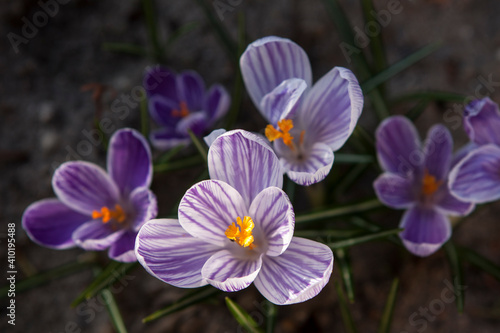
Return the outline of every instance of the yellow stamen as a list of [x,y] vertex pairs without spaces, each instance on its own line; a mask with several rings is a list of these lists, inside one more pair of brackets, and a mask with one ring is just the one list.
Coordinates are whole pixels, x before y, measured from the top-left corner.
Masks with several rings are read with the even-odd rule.
[[102,207],[100,212],[96,210],[95,209],[92,213],[92,217],[93,219],[97,219],[102,218],[102,222],[104,223],[108,223],[111,219],[113,219],[120,223],[124,222],[126,218],[126,214],[122,208],[119,204],[116,204],[114,210],[111,210],[107,207]]
[[171,115],[174,117],[178,117],[183,118],[189,115],[189,110],[185,101],[182,101],[179,103],[180,109],[181,110],[175,109],[171,111]]
[[254,238],[252,234],[252,231],[254,227],[254,223],[252,219],[248,216],[244,216],[243,220],[239,217],[237,217],[237,223],[240,227],[239,229],[234,222],[229,226],[225,232],[226,237],[231,240],[236,242],[238,244],[243,247],[247,247],[250,249],[254,249],[254,243],[253,245]]
[[430,174],[429,173],[427,169],[424,172],[424,176],[422,182],[422,186],[421,191],[424,195],[428,196],[434,194],[439,188],[443,183],[443,180],[437,181],[436,177]]
[[294,127],[292,119],[283,119],[278,122],[278,126],[279,130],[272,125],[268,124],[265,130],[265,135],[271,142],[280,138],[282,138],[284,143],[292,149],[294,149],[293,141],[291,141],[295,138],[290,135],[289,131]]

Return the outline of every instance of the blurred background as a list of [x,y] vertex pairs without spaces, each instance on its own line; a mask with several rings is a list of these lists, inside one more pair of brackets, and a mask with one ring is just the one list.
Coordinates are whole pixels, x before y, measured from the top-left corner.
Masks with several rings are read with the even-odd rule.
[[[106,253],[90,254],[78,249],[58,251],[41,247],[30,241],[21,226],[22,212],[34,201],[53,196],[51,180],[54,169],[66,160],[83,159],[105,166],[105,139],[95,130],[95,119],[109,118],[110,128],[117,129],[127,126],[140,129],[140,108],[135,95],[141,85],[145,68],[160,62],[177,71],[192,69],[199,72],[207,84],[222,83],[233,96],[242,87],[238,75],[238,56],[248,43],[265,36],[274,35],[290,38],[304,48],[311,61],[315,81],[336,65],[351,68],[361,82],[370,79],[355,60],[362,53],[372,64],[371,75],[383,71],[376,64],[393,65],[429,45],[431,50],[410,66],[390,77],[381,89],[390,114],[411,114],[422,137],[433,123],[443,123],[451,130],[457,148],[468,141],[460,123],[464,97],[479,98],[487,96],[500,103],[500,2],[492,0],[381,0],[374,1],[374,12],[363,12],[362,1],[172,0],[168,1],[20,0],[0,3],[0,175],[0,262],[7,272],[7,223],[16,223],[16,260],[18,281],[58,268],[42,280],[43,284],[16,294],[16,326],[7,325],[6,308],[8,300],[2,293],[0,328],[1,332],[115,332],[101,298],[97,297],[72,309],[71,303],[93,281],[94,273],[87,262],[107,263]],[[452,273],[444,250],[426,258],[418,258],[390,242],[373,242],[349,248],[354,286],[354,302],[347,304],[359,332],[376,332],[393,279],[400,278],[391,332],[498,332],[500,328],[500,281],[467,262],[463,262],[466,295],[464,313],[458,314],[456,302],[448,303]],[[203,302],[147,324],[142,323],[143,318],[183,297],[188,291],[169,286],[151,276],[138,265],[115,284],[113,293],[128,332],[243,332],[226,307],[223,292]],[[332,279],[319,296],[305,303],[277,308],[275,332],[350,332],[343,324],[339,299],[333,282],[342,280],[335,265]],[[297,213],[354,202],[375,196],[371,185],[379,171],[375,165],[360,171],[349,190],[335,185],[350,172],[351,166],[334,164],[329,180],[308,188],[297,188],[295,203]],[[453,242],[474,250],[498,265],[500,261],[500,202],[481,207],[454,230]],[[191,168],[155,174],[153,189],[159,200],[160,217],[171,215],[182,194],[203,174],[203,165]],[[261,132],[266,124],[243,90],[233,123],[234,127]],[[264,324],[266,303],[252,285],[246,290],[229,295],[251,314],[258,324]],[[371,135],[377,126],[377,102],[367,97],[360,125]],[[389,228],[397,227],[402,212],[385,210],[370,214],[370,219]],[[346,43],[333,3],[338,3],[350,22],[355,43]],[[453,93],[443,96],[419,98],[414,94],[427,91]],[[385,60],[377,59],[376,47],[385,49]],[[121,107],[122,112],[112,112],[113,105]],[[348,143],[344,151],[356,152]],[[375,46],[369,35],[382,43]]]

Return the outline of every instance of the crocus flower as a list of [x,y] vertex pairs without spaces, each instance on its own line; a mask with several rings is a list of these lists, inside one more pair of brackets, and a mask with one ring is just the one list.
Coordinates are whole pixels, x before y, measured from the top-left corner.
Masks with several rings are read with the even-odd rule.
[[330,172],[334,159],[334,152],[342,147],[354,129],[363,109],[363,95],[357,80],[350,70],[339,67],[333,68],[312,86],[312,72],[308,57],[302,48],[290,40],[273,36],[260,39],[249,45],[239,61],[243,79],[250,97],[263,116],[269,123],[265,130],[265,135],[273,144],[275,152],[280,158],[281,163],[289,178],[300,185],[309,185],[323,180]]
[[230,98],[226,90],[221,85],[213,85],[207,92],[202,78],[195,71],[187,71],[177,74],[163,67],[157,66],[147,70],[144,79],[144,85],[148,98],[149,111],[151,116],[160,128],[151,132],[150,139],[152,143],[157,149],[166,150],[181,144],[187,145],[190,141],[189,130],[199,137],[214,125],[216,121],[226,114],[230,103]]
[[236,129],[221,135],[211,144],[208,155],[208,166],[211,179],[197,183],[188,190],[181,200],[179,207],[179,220],[167,219],[157,219],[147,222],[139,232],[136,243],[136,254],[140,263],[153,275],[163,281],[178,287],[191,288],[210,284],[226,292],[237,291],[247,287],[253,282],[259,291],[270,301],[276,304],[290,304],[306,301],[319,293],[328,281],[333,267],[333,253],[326,245],[314,241],[293,236],[295,219],[292,204],[282,189],[283,176],[279,161],[265,141],[255,134]]
[[109,257],[117,261],[128,262],[136,261],[134,250],[135,239],[139,229],[146,221],[155,217],[157,213],[157,204],[155,196],[149,189],[152,176],[151,154],[148,144],[141,134],[131,129],[123,129],[116,132],[111,138],[107,158],[108,174],[99,166],[83,161],[73,161],[64,163],[56,170],[52,180],[52,185],[57,198],[41,200],[32,204],[25,210],[22,220],[22,225],[31,239],[40,245],[56,249],[63,249],[78,246],[86,250],[102,250],[109,248]]
[[451,236],[451,225],[447,215],[459,216],[468,214],[473,208],[473,204],[460,201],[451,194],[447,186],[449,170],[455,162],[452,157],[453,141],[450,132],[443,125],[436,125],[431,128],[423,145],[414,126],[407,118],[400,116],[395,116],[387,119],[380,125],[376,132],[376,145],[379,164],[385,172],[375,180],[374,187],[379,200],[389,207],[397,209],[406,209],[399,226],[404,229],[400,234],[403,243],[408,250],[417,256],[427,256],[438,250]]
[[459,199],[476,203],[483,203],[500,199],[500,112],[497,104],[492,101],[488,98],[471,102],[465,109],[464,126],[467,133],[476,148],[471,150],[453,169],[450,174],[449,185],[451,192]]

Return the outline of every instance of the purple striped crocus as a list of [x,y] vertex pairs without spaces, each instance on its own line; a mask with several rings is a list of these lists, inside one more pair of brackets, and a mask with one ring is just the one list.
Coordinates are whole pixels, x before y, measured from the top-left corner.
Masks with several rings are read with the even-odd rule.
[[283,176],[279,160],[264,140],[254,134],[238,129],[221,135],[211,144],[208,155],[208,166],[211,179],[196,184],[189,189],[181,200],[179,207],[179,220],[159,219],[148,221],[139,232],[136,243],[136,254],[140,263],[154,276],[167,283],[184,288],[193,288],[210,284],[224,291],[231,292],[246,288],[253,282],[259,291],[270,301],[276,304],[291,304],[305,301],[317,295],[329,280],[333,266],[333,253],[325,244],[293,236],[295,219],[292,204],[282,188]]
[[451,225],[447,215],[462,216],[470,213],[474,206],[470,203],[460,201],[451,194],[447,186],[449,172],[451,168],[457,161],[452,157],[453,141],[447,128],[441,125],[436,125],[431,128],[423,145],[414,126],[407,118],[400,116],[394,116],[385,120],[376,131],[376,146],[379,163],[385,172],[375,180],[374,187],[379,200],[389,207],[397,209],[406,209],[399,226],[404,229],[400,234],[403,243],[408,250],[417,256],[427,256],[438,250],[451,236]]
[[203,80],[195,71],[187,71],[177,74],[159,65],[148,70],[145,75],[143,84],[148,96],[148,103],[150,115],[161,128],[151,131],[150,139],[154,147],[161,150],[166,150],[181,144],[186,145],[190,143],[189,130],[199,137],[214,125],[216,121],[226,114],[230,104],[230,98],[226,90],[220,85],[213,85],[207,92]]
[[500,111],[497,104],[492,101],[488,98],[474,101],[465,108],[464,126],[467,133],[474,146],[469,152],[453,169],[450,174],[449,185],[451,192],[459,199],[476,203],[484,203],[500,199]]
[[300,185],[310,185],[324,179],[330,171],[334,160],[334,152],[341,148],[352,133],[361,114],[363,106],[363,95],[357,80],[353,73],[347,69],[338,67],[332,69],[313,85],[311,67],[306,53],[300,46],[287,39],[272,36],[257,40],[249,45],[241,57],[240,64],[243,79],[250,97],[263,116],[269,123],[264,132],[269,141],[273,142],[274,150],[280,158],[281,163],[289,178]]
[[73,161],[64,163],[56,170],[52,180],[52,185],[57,198],[41,200],[32,204],[25,210],[22,220],[23,227],[31,239],[40,245],[56,249],[63,249],[78,246],[86,250],[103,250],[109,248],[108,256],[117,261],[132,262],[137,260],[134,251],[134,244],[138,230],[146,221],[155,217],[157,213],[156,197],[149,189],[152,177],[151,153],[147,142],[139,132],[131,129],[121,129],[111,137],[107,158],[108,173],[99,166],[83,161]]

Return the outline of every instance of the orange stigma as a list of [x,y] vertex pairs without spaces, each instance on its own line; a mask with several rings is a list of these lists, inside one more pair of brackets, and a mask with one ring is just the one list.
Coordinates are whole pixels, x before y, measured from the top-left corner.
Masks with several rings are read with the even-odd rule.
[[[268,124],[265,130],[265,134],[269,141],[273,141],[282,138],[284,143],[288,146],[293,150],[295,148],[292,141],[295,138],[290,135],[289,131],[294,127],[292,119],[283,119],[278,122],[278,129],[274,128],[274,125]],[[300,137],[303,137],[302,133]]]
[[430,174],[429,173],[427,169],[424,172],[424,176],[422,182],[422,186],[421,191],[424,195],[429,196],[435,193],[443,183],[443,180],[437,181],[436,177]]
[[254,238],[252,234],[252,231],[254,227],[254,223],[252,219],[248,216],[244,216],[243,220],[239,217],[237,217],[237,223],[240,227],[239,229],[234,222],[229,226],[225,232],[226,237],[231,240],[236,242],[238,244],[243,247],[249,247],[247,248],[252,249],[256,246],[253,244]]
[[175,117],[183,118],[189,115],[189,110],[185,101],[181,101],[179,104],[179,109],[181,110],[176,109],[172,110],[171,113],[172,116]]
[[92,217],[93,219],[97,219],[102,218],[102,222],[104,223],[108,223],[111,219],[113,219],[120,223],[124,222],[126,218],[125,212],[124,212],[122,207],[118,204],[116,204],[114,210],[111,210],[107,207],[102,207],[100,212],[96,210],[95,209],[92,213]]

